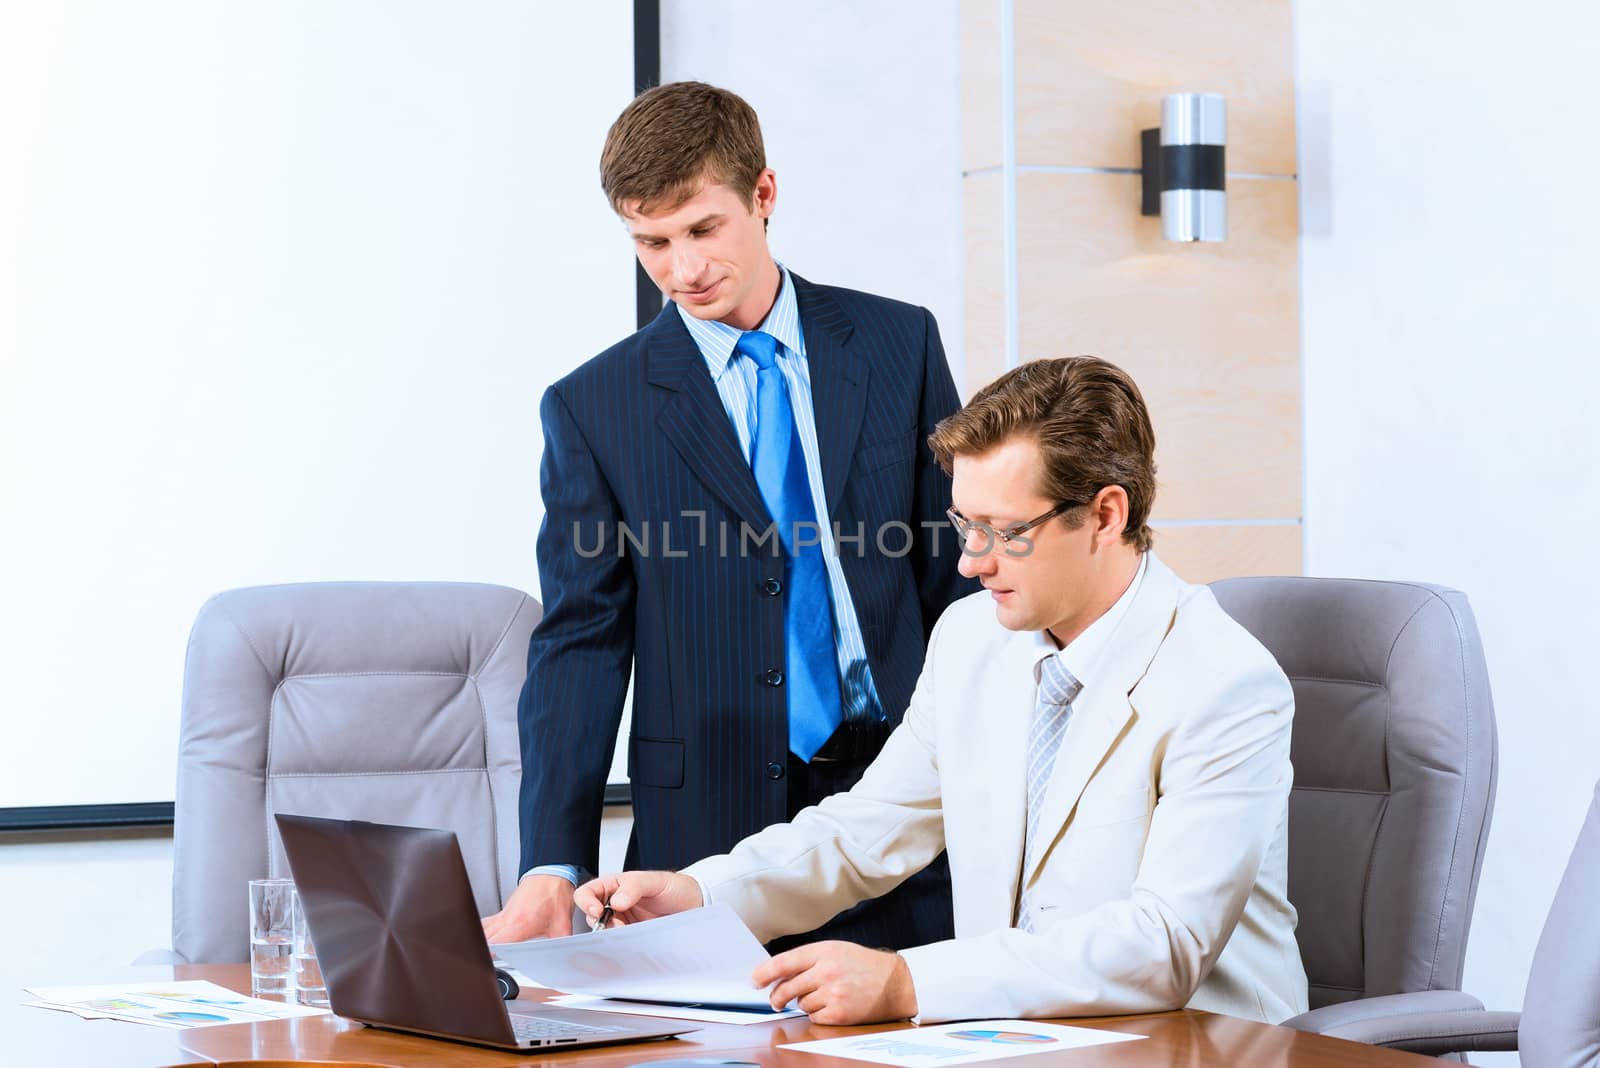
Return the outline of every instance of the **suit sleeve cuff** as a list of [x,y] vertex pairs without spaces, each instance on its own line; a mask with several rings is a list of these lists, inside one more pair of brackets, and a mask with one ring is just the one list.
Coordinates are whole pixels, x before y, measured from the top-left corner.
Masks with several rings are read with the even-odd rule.
[[986,1017],[989,1013],[979,1012],[975,1015],[971,984],[964,979],[967,973],[962,966],[962,952],[954,939],[905,949],[898,951],[910,973],[918,1012],[910,1019],[913,1024],[919,1025]]

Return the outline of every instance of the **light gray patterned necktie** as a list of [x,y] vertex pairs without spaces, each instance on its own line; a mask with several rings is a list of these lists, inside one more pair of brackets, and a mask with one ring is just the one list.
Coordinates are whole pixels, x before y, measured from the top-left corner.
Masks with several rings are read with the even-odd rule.
[[[1048,845],[1048,837],[1041,841],[1038,832],[1038,821],[1063,735],[1072,711],[1072,703],[1083,686],[1067,669],[1056,654],[1040,660],[1037,697],[1028,743],[1027,805],[1025,851],[1022,878],[1026,879],[1033,869],[1037,859],[1037,852]],[[1034,929],[1030,899],[1031,889],[1025,886],[1020,894],[1018,927],[1030,932]]]

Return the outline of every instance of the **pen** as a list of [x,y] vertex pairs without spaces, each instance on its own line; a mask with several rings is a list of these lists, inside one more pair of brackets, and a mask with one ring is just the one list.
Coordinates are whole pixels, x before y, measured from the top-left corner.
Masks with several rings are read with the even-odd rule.
[[590,933],[595,933],[600,931],[605,928],[612,916],[612,908],[608,903],[604,908],[600,916],[596,920],[592,921]]

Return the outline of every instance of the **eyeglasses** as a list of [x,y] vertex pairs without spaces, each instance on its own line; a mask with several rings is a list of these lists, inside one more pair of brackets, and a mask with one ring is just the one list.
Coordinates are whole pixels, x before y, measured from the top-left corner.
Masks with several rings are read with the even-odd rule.
[[947,509],[946,514],[958,534],[965,553],[972,531],[978,531],[984,535],[984,548],[970,555],[981,555],[989,551],[997,539],[1010,552],[1010,543],[1014,540],[1023,540],[1022,551],[1012,555],[1025,555],[1031,551],[1032,544],[1021,538],[1026,532],[1071,509],[1090,502],[1084,501],[1060,502],[1050,510],[1028,521],[1015,524],[999,529],[980,521],[969,520],[954,508]]

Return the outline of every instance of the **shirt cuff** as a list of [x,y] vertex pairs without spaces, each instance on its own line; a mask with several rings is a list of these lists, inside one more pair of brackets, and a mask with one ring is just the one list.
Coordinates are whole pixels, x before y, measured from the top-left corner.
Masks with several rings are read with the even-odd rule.
[[712,900],[708,886],[705,881],[692,872],[684,871],[679,874],[685,874],[692,878],[698,885],[702,901],[702,907],[712,905]]
[[580,884],[581,876],[579,868],[573,865],[559,864],[549,864],[536,866],[523,873],[519,880],[520,881],[534,875],[546,875],[557,876],[567,879],[575,888]]

